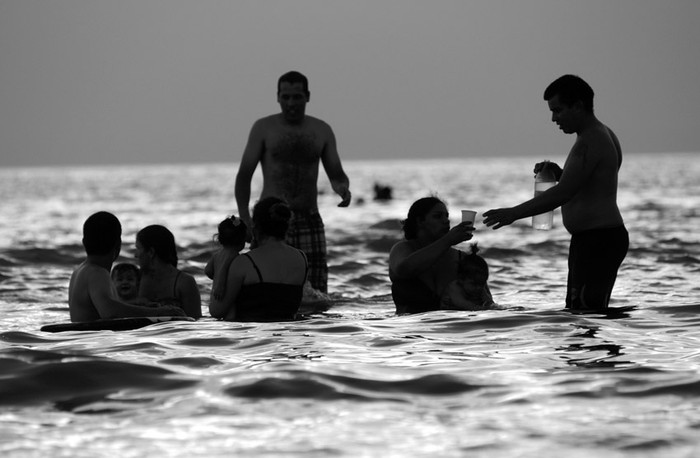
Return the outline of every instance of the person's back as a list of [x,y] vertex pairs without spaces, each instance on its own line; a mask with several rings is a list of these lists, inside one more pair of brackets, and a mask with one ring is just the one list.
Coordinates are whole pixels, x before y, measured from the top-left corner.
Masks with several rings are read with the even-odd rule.
[[277,321],[294,319],[301,302],[303,294],[303,287],[306,279],[307,265],[305,255],[299,250],[285,244],[273,245],[267,244],[243,255],[238,258],[244,265],[245,278],[237,299],[236,320],[241,321]]
[[[87,321],[93,321],[101,318],[101,317],[91,297],[91,285],[94,293],[98,290],[100,284],[105,284],[104,277],[108,274],[105,269],[97,265],[85,261],[72,273],[69,284],[69,308],[70,318],[72,322]],[[110,282],[110,287],[108,291],[115,297],[117,296],[116,292]]]
[[303,251],[288,245],[285,239],[292,213],[288,205],[281,198],[269,197],[259,201],[254,207],[252,228],[260,245],[246,253],[236,257],[231,263],[226,280],[226,292],[223,298],[212,297],[209,307],[210,313],[213,317],[240,321],[276,321],[293,319],[300,305],[308,269],[307,258]]

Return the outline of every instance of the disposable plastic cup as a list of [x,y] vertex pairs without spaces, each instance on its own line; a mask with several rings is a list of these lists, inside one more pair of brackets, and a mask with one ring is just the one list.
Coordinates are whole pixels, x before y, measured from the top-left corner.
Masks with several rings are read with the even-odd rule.
[[461,211],[462,215],[462,222],[470,222],[473,226],[476,216],[476,211],[468,210],[463,210]]

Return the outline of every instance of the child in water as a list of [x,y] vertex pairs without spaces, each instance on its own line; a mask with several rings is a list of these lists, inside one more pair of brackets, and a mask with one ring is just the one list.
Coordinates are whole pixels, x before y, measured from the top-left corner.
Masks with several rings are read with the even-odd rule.
[[489,271],[487,263],[481,256],[477,255],[478,249],[475,243],[471,248],[471,253],[460,257],[458,268],[458,272],[459,278],[451,282],[446,288],[441,300],[441,309],[446,310],[483,310],[491,308],[495,305],[487,285],[487,281],[489,276]]
[[138,297],[139,286],[140,282],[140,271],[137,265],[126,263],[121,263],[114,266],[111,272],[111,278],[117,292],[119,299],[125,302],[134,303]]
[[238,256],[240,252],[245,246],[246,238],[248,229],[245,223],[238,217],[232,215],[221,222],[218,226],[218,232],[215,238],[222,247],[215,252],[210,260],[205,267],[205,273],[207,277],[213,280],[212,290],[211,294],[212,298],[219,299],[223,298],[226,291],[226,279],[231,262]]

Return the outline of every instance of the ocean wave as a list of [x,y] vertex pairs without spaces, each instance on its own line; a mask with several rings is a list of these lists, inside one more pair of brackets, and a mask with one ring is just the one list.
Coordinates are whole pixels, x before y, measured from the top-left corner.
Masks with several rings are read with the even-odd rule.
[[0,373],[4,374],[0,381],[0,405],[10,406],[46,404],[57,404],[70,410],[97,401],[108,401],[110,396],[124,392],[153,396],[155,393],[179,389],[195,385],[196,381],[186,379],[166,369],[152,366],[81,355],[11,348],[0,351]]
[[286,372],[245,383],[234,384],[225,388],[224,392],[230,396],[261,399],[290,398],[304,398],[320,400],[389,401],[410,401],[413,396],[446,396],[459,394],[484,388],[483,386],[470,384],[450,375],[442,374],[433,374],[401,380],[380,380],[333,374],[324,374],[308,371],[286,371]]

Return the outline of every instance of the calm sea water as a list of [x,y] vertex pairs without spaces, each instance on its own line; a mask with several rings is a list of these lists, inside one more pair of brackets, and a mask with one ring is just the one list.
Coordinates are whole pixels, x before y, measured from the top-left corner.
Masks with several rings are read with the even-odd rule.
[[[447,311],[397,317],[391,302],[387,269],[388,250],[400,237],[399,222],[415,199],[434,193],[446,200],[456,223],[460,209],[484,210],[517,203],[533,194],[532,164],[540,158],[365,162],[346,162],[356,202],[348,209],[336,208],[338,200],[322,175],[320,203],[329,242],[331,308],[296,323],[222,323],[207,317],[196,323],[166,323],[132,331],[48,334],[39,330],[43,324],[68,321],[67,288],[70,272],[83,258],[80,233],[83,220],[96,210],[113,211],[124,226],[124,261],[132,258],[135,231],[148,224],[161,223],[172,229],[180,248],[180,266],[195,276],[206,299],[212,284],[203,274],[218,221],[235,209],[233,191],[236,164],[120,167],[0,169],[0,454],[4,457],[210,457],[247,456],[432,457],[469,456],[512,457],[700,456],[700,179],[700,154],[627,155],[621,172],[619,202],[631,236],[631,246],[614,291],[613,306],[637,306],[620,317],[573,316],[563,311],[568,238],[557,213],[553,231],[532,231],[525,220],[495,232],[477,222],[476,240],[491,267],[491,289],[503,310],[476,312]],[[393,186],[394,199],[386,203],[372,200],[374,182]]]

